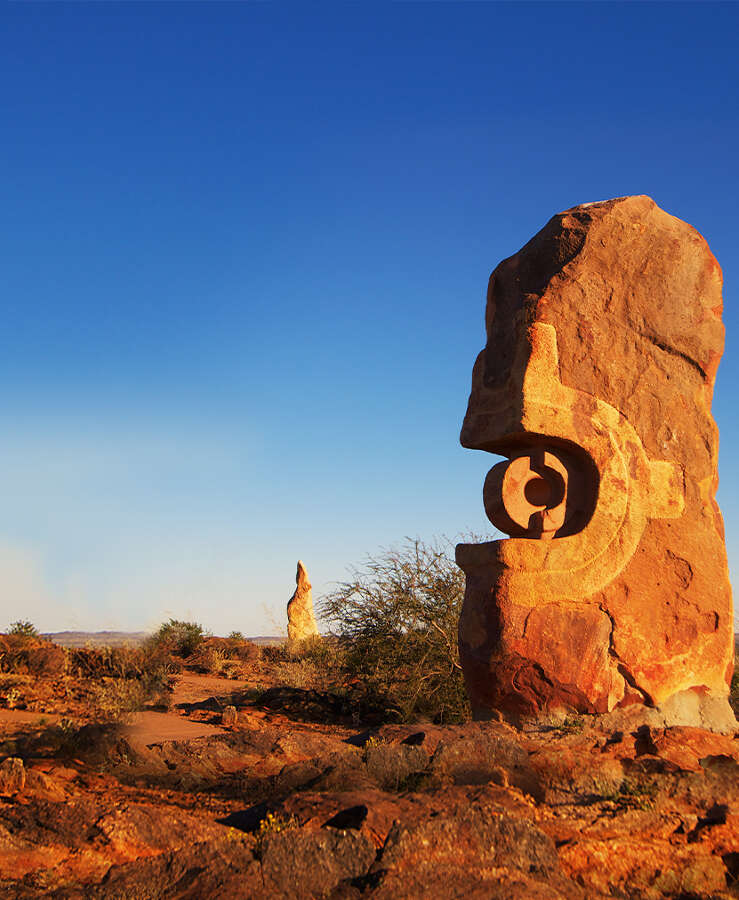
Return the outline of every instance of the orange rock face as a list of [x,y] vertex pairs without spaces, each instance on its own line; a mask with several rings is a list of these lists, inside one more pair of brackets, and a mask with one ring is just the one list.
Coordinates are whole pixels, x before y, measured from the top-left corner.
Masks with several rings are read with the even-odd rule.
[[486,311],[487,344],[476,361],[469,404],[461,435],[462,445],[508,457],[489,472],[482,494],[489,519],[511,538],[478,545],[459,544],[456,559],[468,578],[459,632],[461,658],[473,710],[482,718],[498,710],[513,720],[564,710],[602,714],[633,703],[655,708],[668,724],[689,724],[727,731],[736,725],[726,698],[733,662],[733,618],[721,514],[716,503],[718,435],[709,407],[724,338],[720,269],[703,238],[691,226],[665,213],[648,197],[638,196],[579,206],[554,217],[523,249],[497,267],[490,279]]

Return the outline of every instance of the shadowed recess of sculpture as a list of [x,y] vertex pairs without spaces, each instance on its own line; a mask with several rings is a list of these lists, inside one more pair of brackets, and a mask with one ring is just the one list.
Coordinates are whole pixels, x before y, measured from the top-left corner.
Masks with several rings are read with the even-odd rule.
[[648,197],[638,196],[578,206],[554,217],[522,250],[499,265],[490,278],[486,314],[487,344],[474,365],[471,395],[461,434],[462,445],[508,457],[489,470],[482,495],[487,516],[509,539],[457,546],[457,562],[466,573],[466,591],[459,632],[461,660],[474,713],[482,719],[498,713],[516,722],[560,716],[570,712],[608,714],[625,707],[656,722],[729,730],[736,725],[727,700],[733,661],[733,619],[721,514],[716,503],[718,435],[709,407],[724,339],[720,269],[703,238],[691,226],[664,212]]

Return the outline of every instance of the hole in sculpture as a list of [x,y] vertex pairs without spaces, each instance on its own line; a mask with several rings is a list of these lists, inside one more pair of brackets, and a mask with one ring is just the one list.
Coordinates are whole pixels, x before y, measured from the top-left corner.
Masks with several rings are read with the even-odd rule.
[[547,507],[551,501],[552,495],[551,485],[544,477],[535,477],[528,481],[524,488],[524,495],[527,502],[534,506],[543,507]]
[[488,450],[508,457],[488,471],[483,489],[483,499],[487,516],[496,528],[512,537],[549,540],[569,536],[581,531],[590,520],[596,508],[599,492],[599,473],[590,455],[580,446],[543,435],[528,433],[508,441],[488,446]]

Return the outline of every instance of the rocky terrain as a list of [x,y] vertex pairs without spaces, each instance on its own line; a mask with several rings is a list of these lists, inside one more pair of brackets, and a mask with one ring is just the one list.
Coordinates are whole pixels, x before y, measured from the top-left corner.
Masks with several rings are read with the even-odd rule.
[[[391,713],[362,704],[356,684],[326,685],[310,667],[261,652],[247,654],[229,678],[206,673],[193,661],[169,677],[168,693],[130,715],[111,709],[110,697],[127,699],[120,679],[100,675],[100,660],[92,650],[62,664],[64,650],[44,642],[30,640],[24,659],[0,676],[0,897],[17,898],[361,898],[623,898],[739,898],[739,735],[719,735],[693,728],[658,728],[575,716],[556,727],[522,731],[500,722],[447,725],[389,722]],[[100,684],[106,686],[107,705],[100,702]]]

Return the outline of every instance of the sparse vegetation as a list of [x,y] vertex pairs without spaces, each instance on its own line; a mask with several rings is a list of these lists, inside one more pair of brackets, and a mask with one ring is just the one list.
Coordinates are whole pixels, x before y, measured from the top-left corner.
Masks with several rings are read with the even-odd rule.
[[429,718],[444,723],[465,720],[470,714],[458,655],[457,628],[464,592],[464,576],[453,560],[451,544],[447,541],[428,544],[418,540],[408,540],[403,546],[369,558],[362,569],[353,570],[351,581],[342,583],[320,603],[320,613],[335,629],[344,667],[385,699],[386,705],[397,707],[403,719]]
[[325,675],[309,658],[289,660],[279,665],[277,675],[280,684],[289,687],[304,689],[326,686],[321,675]]
[[260,822],[255,835],[256,841],[254,851],[257,858],[261,858],[265,840],[270,836],[284,831],[299,828],[299,823],[294,816],[287,817],[269,812]]
[[197,671],[229,678],[243,678],[251,665],[260,659],[260,648],[255,644],[242,638],[233,638],[205,637],[197,648],[187,659],[188,664],[194,667]]
[[624,800],[631,805],[643,810],[653,809],[655,804],[655,798],[658,792],[657,782],[641,777],[626,778],[621,784],[619,789],[620,799]]
[[189,658],[209,635],[200,624],[171,618],[168,622],[162,624],[157,631],[147,643],[147,648],[166,648],[170,653],[183,658]]
[[383,746],[387,743],[386,739],[375,735],[371,735],[364,744],[363,749],[365,757],[366,759],[367,752],[379,746]]
[[77,677],[93,680],[93,708],[99,721],[119,721],[149,703],[159,706],[169,707],[170,677],[181,670],[181,663],[173,657],[162,647],[136,648],[124,647],[72,648],[67,650],[67,670]]
[[93,686],[93,706],[96,720],[100,722],[120,723],[129,721],[132,715],[143,708],[149,693],[145,684],[138,680],[132,679],[107,679]]
[[558,726],[561,731],[567,734],[578,734],[583,731],[585,724],[584,716],[572,714],[567,716],[562,723]]
[[0,634],[0,673],[26,674],[41,677],[52,677],[62,675],[66,669],[67,658],[64,649],[53,644],[23,633],[17,633]]
[[153,648],[153,652],[149,648],[115,647],[99,647],[95,648],[71,648],[67,650],[69,672],[80,677],[106,677],[130,679],[131,678],[144,679],[156,676],[157,678],[176,673],[181,669],[181,663],[175,659],[163,648]]
[[7,708],[11,709],[15,708],[18,701],[22,696],[21,691],[15,687],[11,687],[5,694],[5,701]]
[[35,638],[39,637],[39,632],[32,622],[25,620],[19,620],[11,624],[8,629],[8,634],[31,638]]

